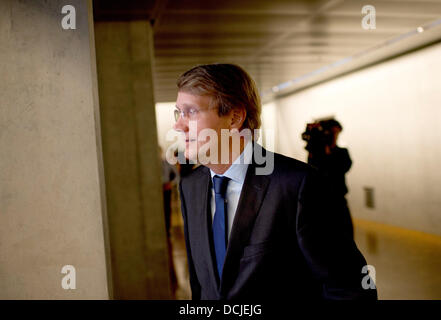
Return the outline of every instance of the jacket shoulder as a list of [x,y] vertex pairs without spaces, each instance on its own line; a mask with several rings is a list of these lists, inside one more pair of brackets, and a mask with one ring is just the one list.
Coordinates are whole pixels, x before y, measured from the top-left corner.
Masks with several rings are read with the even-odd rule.
[[209,173],[209,169],[206,167],[202,165],[199,165],[191,171],[185,175],[181,176],[180,182],[186,184],[186,183],[190,183],[195,179],[196,179],[202,175],[206,175]]
[[273,175],[301,175],[303,176],[315,171],[316,169],[312,166],[304,162],[297,159],[286,156],[278,153],[274,153],[274,170]]

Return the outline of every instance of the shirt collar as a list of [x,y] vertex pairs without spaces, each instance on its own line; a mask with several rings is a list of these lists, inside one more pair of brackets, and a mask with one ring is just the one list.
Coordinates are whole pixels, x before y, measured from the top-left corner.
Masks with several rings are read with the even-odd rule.
[[242,153],[233,163],[227,170],[224,174],[217,174],[210,169],[211,179],[216,175],[221,176],[225,176],[238,183],[243,184],[244,182],[248,166],[251,161],[252,153],[252,142],[248,141]]

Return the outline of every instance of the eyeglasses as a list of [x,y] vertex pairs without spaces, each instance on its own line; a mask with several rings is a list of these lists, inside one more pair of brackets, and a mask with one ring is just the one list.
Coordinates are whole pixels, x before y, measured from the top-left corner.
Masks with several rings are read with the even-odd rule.
[[199,113],[202,112],[208,111],[216,108],[212,108],[200,110],[196,108],[191,108],[193,107],[189,108],[184,108],[183,110],[179,110],[177,107],[174,111],[174,116],[176,123],[179,119],[179,117],[181,117],[185,119],[194,120]]

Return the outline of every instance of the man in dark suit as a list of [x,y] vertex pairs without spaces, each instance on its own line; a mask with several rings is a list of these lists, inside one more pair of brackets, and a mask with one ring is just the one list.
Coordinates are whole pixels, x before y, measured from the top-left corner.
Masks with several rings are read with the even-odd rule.
[[[376,299],[376,290],[362,285],[363,278],[370,277],[361,271],[367,263],[353,241],[332,218],[337,207],[325,192],[326,188],[318,172],[312,167],[300,161],[267,151],[254,141],[258,137],[255,133],[260,126],[260,101],[254,82],[244,70],[237,66],[228,64],[215,64],[195,67],[182,75],[178,81],[178,95],[175,113],[176,123],[174,127],[186,137],[185,157],[204,163],[180,181],[180,191],[192,295],[193,299]],[[225,144],[225,132],[229,143]]]

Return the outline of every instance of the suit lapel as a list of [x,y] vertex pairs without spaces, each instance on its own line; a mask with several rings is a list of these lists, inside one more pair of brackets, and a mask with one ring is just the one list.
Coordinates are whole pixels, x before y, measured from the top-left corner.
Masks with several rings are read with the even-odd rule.
[[256,164],[254,160],[254,151],[253,154],[253,161],[248,167],[235,216],[227,249],[220,288],[221,295],[225,289],[230,287],[231,283],[235,278],[240,259],[243,249],[247,244],[253,228],[254,223],[266,193],[268,185],[270,180],[268,176],[262,175],[256,175]]
[[[197,219],[197,223],[201,226],[201,245],[202,255],[209,270],[211,281],[218,287],[219,280],[216,272],[214,260],[213,245],[211,222],[211,210],[210,206],[211,192],[211,178],[209,169],[205,167],[201,170],[201,174],[197,177],[195,185],[196,189],[193,193],[195,197],[193,202],[195,205],[195,211]],[[200,200],[202,196],[203,201]]]

